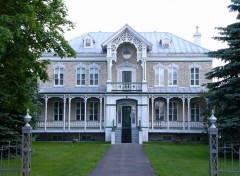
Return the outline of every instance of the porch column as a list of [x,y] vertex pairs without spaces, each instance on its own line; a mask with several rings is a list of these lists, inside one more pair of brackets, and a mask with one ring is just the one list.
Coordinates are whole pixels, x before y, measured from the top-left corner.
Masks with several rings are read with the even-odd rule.
[[65,128],[66,124],[65,122],[66,116],[66,96],[64,95],[63,99],[64,103],[63,116],[63,129],[65,132]]
[[44,125],[44,129],[46,132],[47,128],[47,108],[48,110],[47,105],[49,97],[46,96],[44,97],[45,101],[45,112]]
[[190,131],[190,103],[191,97],[188,96],[187,100],[188,98],[188,131]]
[[69,94],[69,99],[68,97],[69,101],[69,111],[68,124],[68,131],[70,131],[70,125],[71,111],[71,102],[72,98]]
[[84,117],[84,131],[86,131],[86,125],[87,111],[87,99],[88,99],[85,95],[84,100],[84,114],[85,112]]
[[185,96],[182,97],[183,111],[183,130],[185,130]]
[[165,98],[167,99],[167,131],[169,131],[169,105],[170,97]]
[[102,96],[99,97],[100,103],[100,130],[102,130],[102,98],[103,100]]
[[153,118],[154,120],[154,99],[155,99],[152,95],[151,99],[152,105],[152,118],[151,116],[152,120],[151,118],[152,124],[152,131],[154,129],[153,125],[154,123]]

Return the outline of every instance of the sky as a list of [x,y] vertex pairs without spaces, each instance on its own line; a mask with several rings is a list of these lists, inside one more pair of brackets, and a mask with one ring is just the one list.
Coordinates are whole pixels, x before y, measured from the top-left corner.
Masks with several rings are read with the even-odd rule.
[[88,32],[96,32],[100,31],[105,32],[116,32],[123,26],[126,24],[130,25],[132,28],[138,32],[151,32],[155,31],[162,32],[169,32],[189,41],[193,42],[193,35],[196,30],[196,26],[199,26],[199,31],[202,35],[201,41],[202,47],[211,50],[215,50],[227,47],[227,45],[219,41],[214,40],[212,37],[219,36],[219,32],[215,27],[225,27],[232,23],[237,22],[236,17],[237,14],[229,11],[227,7],[231,1],[229,0],[64,0],[69,14],[68,19],[75,23],[75,29],[72,30],[65,33],[65,38],[68,40]]

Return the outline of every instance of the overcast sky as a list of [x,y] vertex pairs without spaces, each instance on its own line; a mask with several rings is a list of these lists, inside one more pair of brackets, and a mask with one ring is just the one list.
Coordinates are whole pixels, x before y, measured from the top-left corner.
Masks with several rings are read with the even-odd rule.
[[230,12],[227,7],[231,1],[229,0],[65,0],[66,6],[67,6],[70,20],[76,23],[75,29],[65,34],[66,39],[68,40],[87,32],[95,32],[99,31],[108,32],[115,32],[127,23],[134,29],[139,32],[149,32],[154,31],[165,32],[169,32],[185,39],[193,42],[193,35],[195,31],[195,27],[199,25],[199,31],[202,35],[202,46],[210,50],[216,50],[227,46],[219,42],[212,39],[213,36],[219,36],[215,27],[225,27],[229,24],[236,22],[236,13]]

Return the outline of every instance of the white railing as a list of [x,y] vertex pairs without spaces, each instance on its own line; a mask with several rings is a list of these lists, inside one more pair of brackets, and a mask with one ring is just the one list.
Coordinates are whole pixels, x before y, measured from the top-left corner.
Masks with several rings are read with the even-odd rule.
[[[47,129],[49,127],[62,127],[64,126],[64,122],[62,121],[47,121],[46,125]],[[84,127],[85,125],[85,121],[71,121],[70,123],[70,127]],[[100,127],[100,121],[86,121],[86,127]],[[37,122],[37,127],[40,128],[44,128],[45,126],[45,122]],[[68,127],[68,121],[65,122],[65,127]],[[101,125],[103,128],[104,124],[104,121],[102,121]]]
[[[168,122],[166,121],[154,121],[153,123],[153,127],[160,128],[158,127],[162,127],[164,128],[168,127]],[[179,128],[183,127],[183,122],[177,121],[169,121],[169,127],[172,128]],[[190,122],[190,128],[204,128],[204,122]],[[152,126],[152,122],[150,120],[149,124],[150,128]],[[185,122],[185,127],[188,127],[188,122]]]
[[112,86],[112,91],[142,91],[142,83],[140,82],[131,82],[127,83],[121,82],[112,82],[110,83]]

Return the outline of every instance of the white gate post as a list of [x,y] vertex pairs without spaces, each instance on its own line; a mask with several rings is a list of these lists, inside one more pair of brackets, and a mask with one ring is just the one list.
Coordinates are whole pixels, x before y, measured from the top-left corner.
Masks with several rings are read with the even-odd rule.
[[21,175],[24,176],[30,176],[31,164],[31,153],[32,135],[32,128],[29,124],[28,122],[30,121],[32,117],[29,114],[29,110],[27,110],[27,113],[25,117],[24,115],[24,120],[26,123],[24,127],[22,127],[22,158]]
[[214,116],[214,112],[212,110],[212,114],[210,118],[209,119],[210,127],[208,128],[209,138],[209,170],[210,176],[218,176],[218,128],[216,128],[215,124],[217,120],[218,119]]

